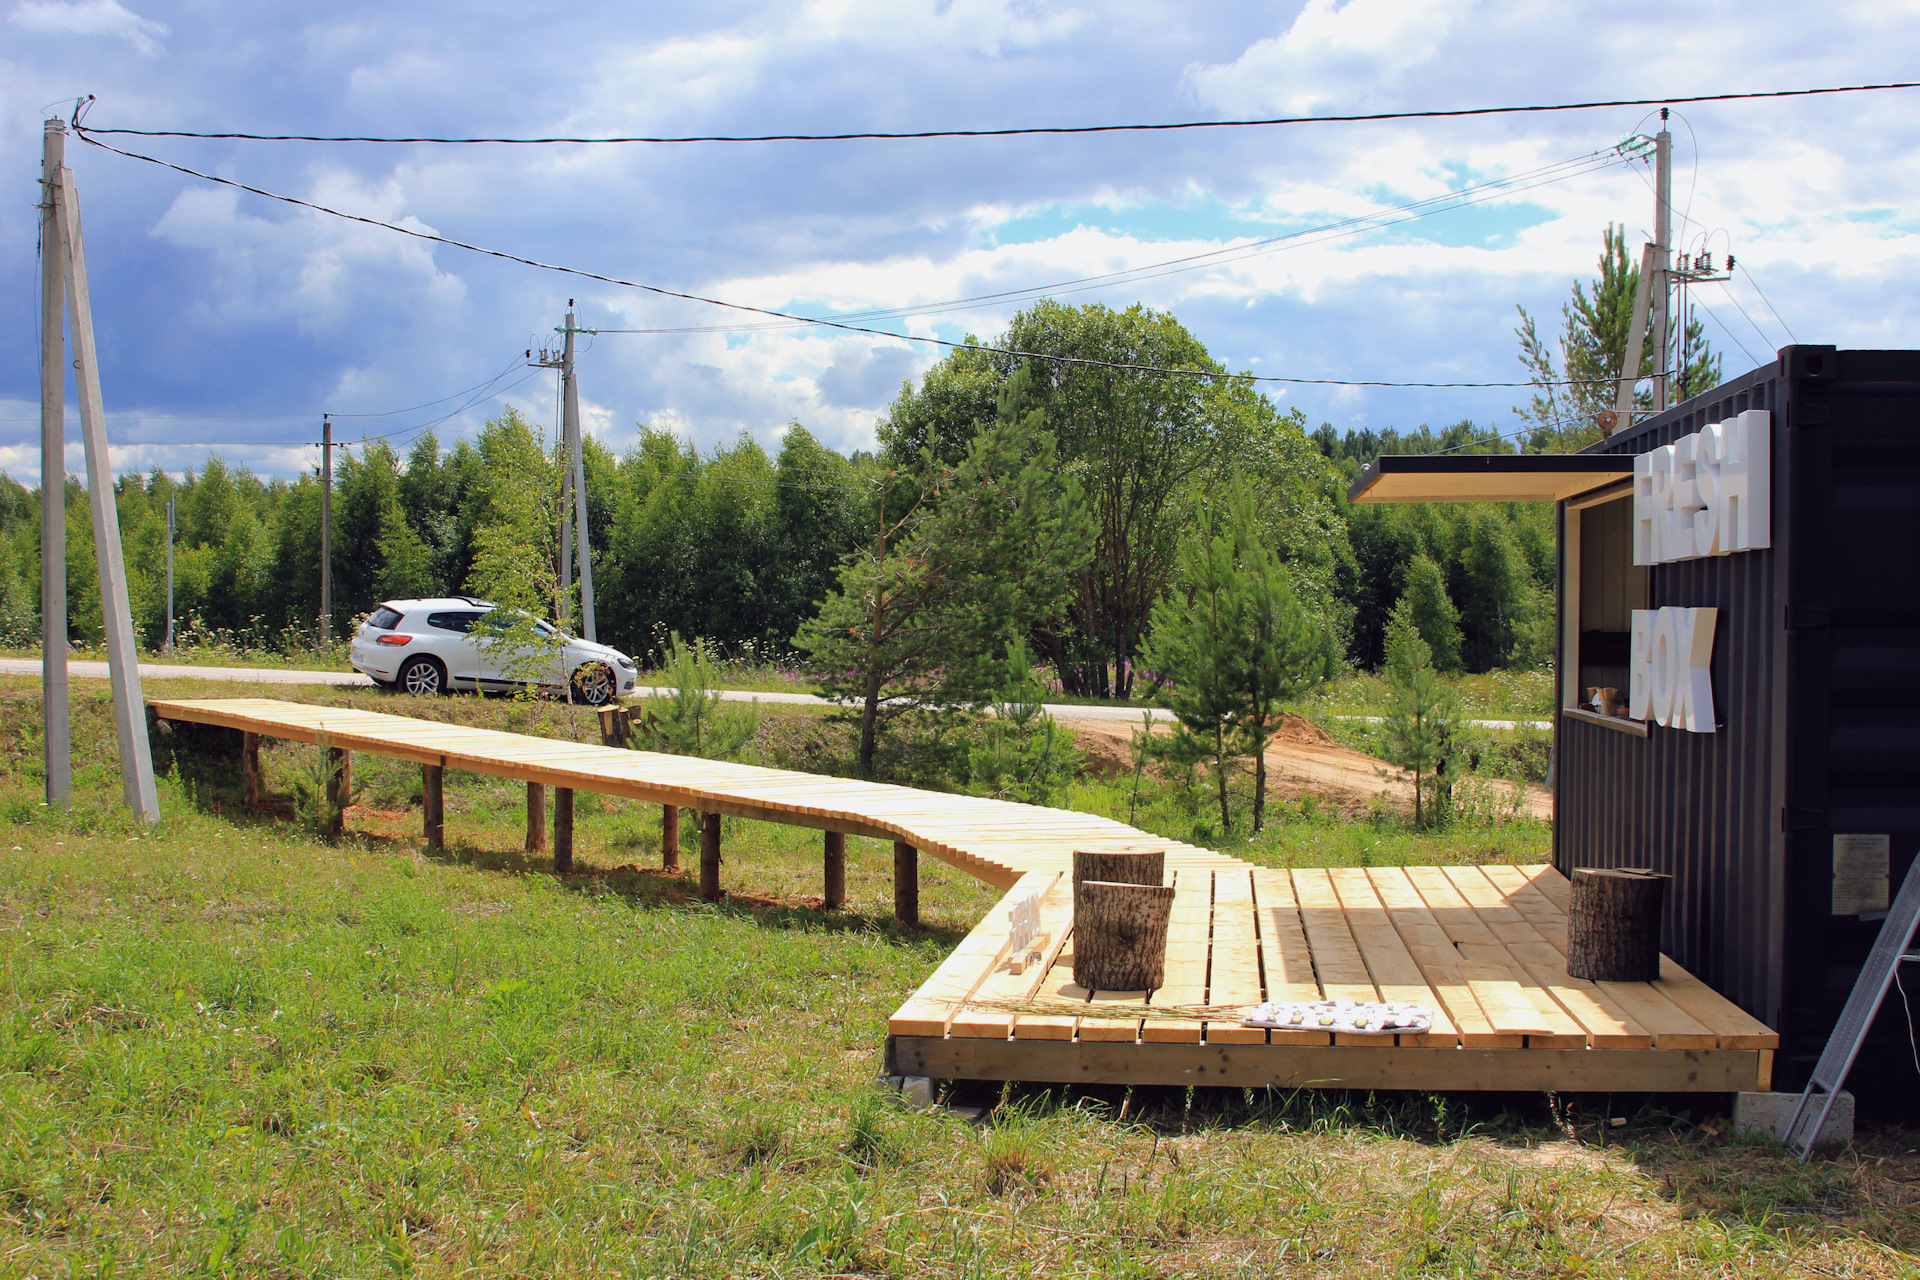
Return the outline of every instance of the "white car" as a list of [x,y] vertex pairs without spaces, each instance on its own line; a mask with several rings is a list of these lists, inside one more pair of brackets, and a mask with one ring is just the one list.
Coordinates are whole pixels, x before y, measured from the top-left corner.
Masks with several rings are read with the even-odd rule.
[[[510,691],[525,683],[524,673],[517,679],[501,668],[500,655],[477,643],[470,632],[496,606],[474,597],[454,597],[390,601],[381,604],[356,630],[351,648],[351,665],[381,686],[419,695],[447,693],[455,689]],[[562,635],[549,623],[537,620],[534,625],[547,637],[565,642],[554,646],[550,668],[537,683],[554,690],[570,684],[576,700],[592,706],[603,705],[633,690],[638,675],[634,660],[610,647]]]

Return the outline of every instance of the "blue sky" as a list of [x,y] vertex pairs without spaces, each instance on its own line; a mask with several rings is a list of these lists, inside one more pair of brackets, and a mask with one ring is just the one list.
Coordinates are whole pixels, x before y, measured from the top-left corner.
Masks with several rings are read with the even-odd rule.
[[[1698,4],[1650,10],[1567,2],[1018,3],[882,0],[684,5],[246,4],[226,0],[0,0],[0,252],[0,470],[37,483],[34,219],[42,119],[93,93],[92,126],[379,134],[567,134],[891,130],[1375,111],[1794,87],[1908,78],[1920,50],[1916,3],[1828,3],[1811,30],[1804,5]],[[382,220],[668,288],[815,314],[922,305],[1139,267],[1340,221],[1589,154],[1652,125],[1637,108],[1471,120],[1086,137],[660,147],[448,147],[119,139],[131,149]],[[319,412],[346,414],[338,436],[411,430],[447,413],[442,440],[470,432],[506,402],[552,422],[552,374],[524,369],[523,350],[547,340],[572,296],[587,327],[669,329],[754,323],[749,317],[546,273],[298,210],[70,143],[83,202],[105,394],[117,467],[185,469],[209,450],[280,476],[313,465]],[[1573,278],[1591,276],[1602,226],[1621,221],[1638,244],[1653,209],[1646,168],[1616,165],[1417,220],[1061,297],[1171,309],[1231,368],[1309,378],[1460,381],[1515,380],[1515,304],[1553,322]],[[1789,339],[1871,348],[1920,346],[1915,152],[1920,91],[1824,99],[1683,107],[1676,131],[1676,194],[1689,236],[1734,249],[1772,305],[1746,280],[1700,292],[1709,336],[1739,372]],[[771,446],[791,420],[843,450],[867,445],[884,404],[941,353],[921,344],[816,329],[600,336],[583,344],[579,375],[589,429],[621,451],[645,422],[710,446],[746,431]],[[1273,387],[1275,400],[1342,429],[1475,422],[1510,430],[1524,391]],[[1018,303],[883,321],[902,334],[996,334]],[[488,394],[416,408],[499,378]]]

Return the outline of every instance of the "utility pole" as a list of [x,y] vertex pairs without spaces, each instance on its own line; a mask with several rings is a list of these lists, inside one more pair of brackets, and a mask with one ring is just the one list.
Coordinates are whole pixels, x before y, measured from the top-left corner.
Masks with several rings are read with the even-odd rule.
[[45,795],[49,804],[66,806],[71,804],[71,773],[65,537],[65,518],[64,325],[65,317],[62,243],[56,211],[56,191],[64,162],[64,123],[56,118],[45,121],[40,236],[41,266],[41,518],[40,535]]
[[[143,823],[157,823],[159,814],[115,499],[113,475],[106,434],[76,185],[71,169],[58,168],[53,193],[59,239],[59,257],[69,315],[92,518],[98,579],[125,801]],[[59,342],[59,330],[54,329],[49,340]]]
[[319,625],[320,648],[330,648],[332,600],[331,581],[332,433],[330,414],[323,414],[321,522],[321,599]]
[[170,493],[167,505],[167,602],[166,625],[164,648],[170,654],[174,647],[175,615],[174,609],[175,599],[174,554],[176,507],[174,498]]
[[1656,257],[1655,245],[1645,244],[1643,249],[1635,291],[1628,342],[1624,355],[1617,391],[1614,425],[1606,434],[1625,429],[1632,423],[1639,366],[1646,336],[1651,283]]
[[536,361],[528,351],[529,362],[533,367],[558,368],[561,373],[562,405],[561,441],[562,463],[560,534],[557,578],[559,603],[571,597],[575,548],[577,542],[581,590],[581,635],[590,642],[597,642],[582,439],[574,365],[574,334],[596,332],[575,327],[574,300],[570,298],[564,324],[560,329],[564,341],[558,357],[543,346]]
[[1656,412],[1668,408],[1671,341],[1669,321],[1672,241],[1672,137],[1666,126],[1669,114],[1668,108],[1661,108],[1662,128],[1656,136],[1656,179],[1655,242],[1656,278],[1652,298],[1654,330],[1655,371],[1654,376],[1654,408]]
[[570,475],[574,509],[573,513],[581,590],[581,616],[582,636],[590,643],[597,642],[590,549],[583,448],[574,360],[575,318],[570,298],[563,349],[563,405],[568,441]]

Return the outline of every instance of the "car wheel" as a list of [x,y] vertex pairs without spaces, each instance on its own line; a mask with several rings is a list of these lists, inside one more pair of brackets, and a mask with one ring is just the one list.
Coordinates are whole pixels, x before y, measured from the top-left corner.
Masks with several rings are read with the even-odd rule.
[[429,696],[448,693],[449,687],[445,672],[439,663],[430,658],[420,657],[408,661],[398,674],[396,684],[401,691],[418,696]]
[[596,707],[606,705],[615,698],[616,683],[613,671],[603,663],[587,663],[574,671],[573,682],[576,698],[586,705]]

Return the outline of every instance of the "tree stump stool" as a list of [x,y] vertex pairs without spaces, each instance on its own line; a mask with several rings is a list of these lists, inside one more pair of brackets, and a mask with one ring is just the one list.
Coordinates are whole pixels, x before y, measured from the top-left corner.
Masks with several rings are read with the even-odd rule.
[[1598,981],[1652,981],[1659,977],[1661,916],[1664,896],[1670,877],[1639,869],[1576,868],[1572,874],[1566,971],[1570,977]]
[[1174,890],[1171,886],[1114,883],[1090,880],[1080,884],[1074,931],[1073,982],[1087,990],[1148,991],[1163,985],[1168,926]]

